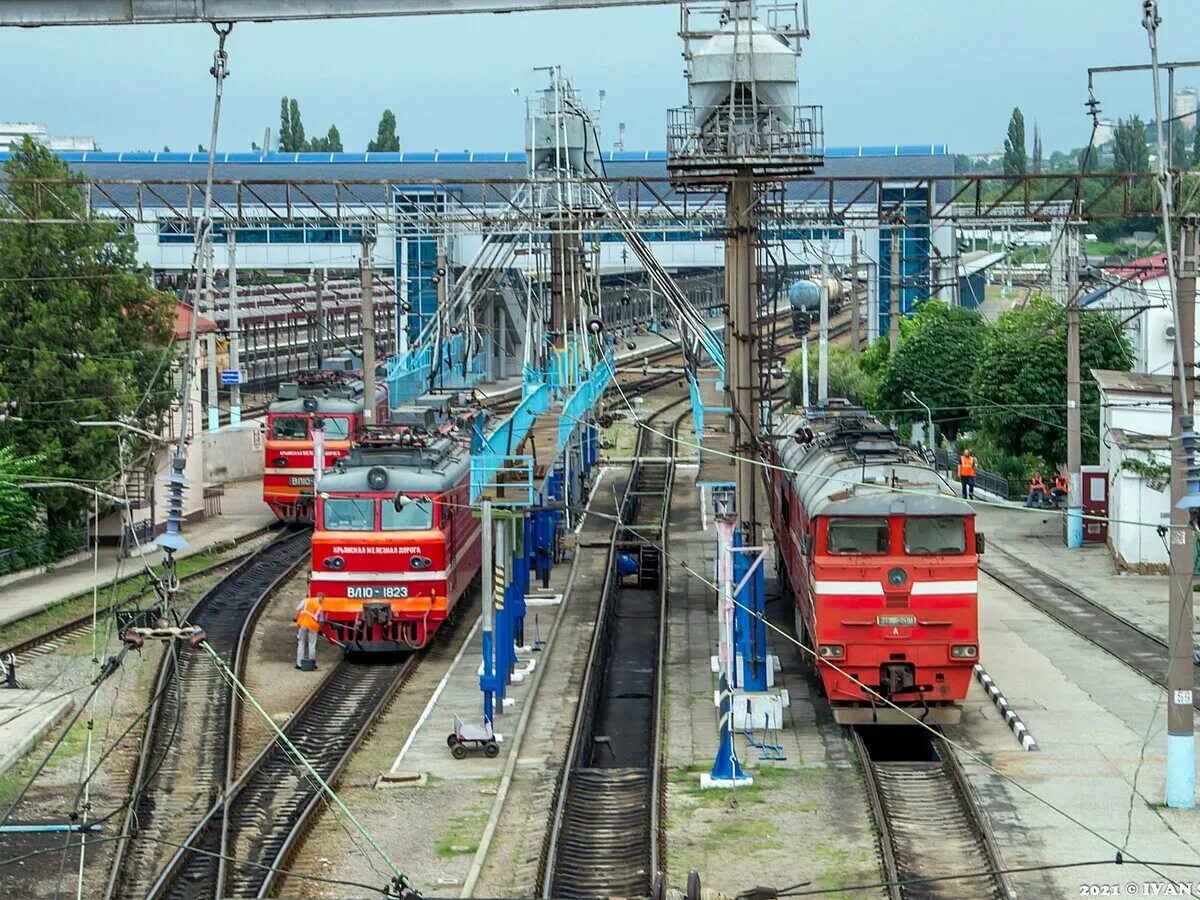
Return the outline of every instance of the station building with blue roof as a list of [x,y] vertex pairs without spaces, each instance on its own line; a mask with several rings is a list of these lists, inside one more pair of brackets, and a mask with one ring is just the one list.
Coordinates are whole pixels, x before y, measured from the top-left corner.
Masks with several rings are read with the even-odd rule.
[[[332,186],[339,182],[354,182],[354,194],[366,206],[396,210],[396,221],[378,225],[374,254],[376,266],[395,268],[398,290],[420,307],[428,302],[428,269],[435,264],[436,238],[399,225],[404,207],[427,201],[435,184],[448,191],[455,181],[520,180],[528,175],[525,151],[433,151],[389,153],[292,153],[222,152],[215,155],[216,202],[235,201],[229,182],[253,182],[258,208],[248,207],[242,194],[241,212],[255,223],[237,231],[239,268],[278,271],[348,270],[357,266],[361,230],[346,224],[356,212]],[[179,215],[179,209],[196,209],[208,162],[208,153],[71,151],[58,154],[75,173],[106,185],[91,196],[94,211],[127,218],[132,207],[138,210],[133,228],[138,240],[138,260],[165,274],[187,271],[192,263],[194,223]],[[836,200],[875,206],[876,198],[853,183],[853,178],[881,179],[885,200],[900,201],[915,180],[954,174],[954,159],[945,144],[826,147],[824,165],[813,178],[840,178]],[[890,234],[864,217],[842,227],[786,229],[782,238],[791,264],[817,263],[817,244],[827,236],[834,262],[849,263],[851,234],[859,237],[860,263],[870,271],[869,329],[873,334],[887,331]],[[901,233],[902,311],[953,280],[954,233],[950,223],[925,223],[916,214]],[[710,228],[686,232],[666,222],[641,225],[641,233],[667,270],[680,273],[723,266],[719,202]],[[667,152],[612,149],[600,153],[606,175],[614,179],[641,179],[667,187]],[[292,221],[281,218],[276,210],[299,203],[288,184],[303,185],[303,195],[326,209],[337,199],[342,221]],[[618,234],[601,236],[601,272],[633,271],[639,266],[623,248]],[[480,246],[481,233],[467,229],[454,232],[445,247],[452,266],[467,266]],[[826,200],[827,186],[807,185],[800,179],[787,183],[787,201]],[[215,241],[224,242],[223,224],[218,210]],[[472,186],[464,184],[459,202],[469,202]],[[683,199],[666,188],[668,202]],[[0,164],[12,155],[0,151]],[[153,188],[139,193],[138,184]]]

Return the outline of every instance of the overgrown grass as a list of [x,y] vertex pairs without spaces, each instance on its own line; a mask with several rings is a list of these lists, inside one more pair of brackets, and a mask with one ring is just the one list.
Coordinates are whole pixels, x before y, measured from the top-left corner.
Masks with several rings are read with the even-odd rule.
[[460,815],[451,820],[446,835],[436,844],[435,853],[438,858],[446,859],[461,855],[474,854],[479,848],[479,836],[482,832],[482,825],[488,820],[488,813],[480,812]]

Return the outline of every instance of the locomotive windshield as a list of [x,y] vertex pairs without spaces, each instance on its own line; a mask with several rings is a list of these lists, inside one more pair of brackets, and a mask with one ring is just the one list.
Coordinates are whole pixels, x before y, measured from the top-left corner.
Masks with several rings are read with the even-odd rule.
[[827,535],[828,552],[836,554],[886,554],[889,549],[889,528],[887,519],[881,518],[855,517],[857,518],[834,518],[829,521]]
[[350,418],[342,416],[327,416],[323,418],[326,439],[341,440],[348,439],[350,431]]
[[271,434],[273,439],[280,440],[306,440],[308,436],[308,417],[304,415],[277,415],[272,417]]
[[427,497],[416,497],[407,499],[398,512],[392,502],[384,501],[381,505],[381,526],[383,531],[398,530],[425,530],[433,528],[433,500]]
[[962,554],[966,548],[965,521],[960,517],[910,517],[905,520],[904,533],[906,554],[917,555]]
[[349,531],[374,531],[374,518],[375,500],[371,498],[360,499],[350,498],[332,498],[324,501],[322,527],[326,530]]

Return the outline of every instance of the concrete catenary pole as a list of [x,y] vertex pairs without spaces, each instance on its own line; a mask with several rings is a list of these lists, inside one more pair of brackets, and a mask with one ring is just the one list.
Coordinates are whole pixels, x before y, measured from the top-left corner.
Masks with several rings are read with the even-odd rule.
[[1069,480],[1067,503],[1067,546],[1072,549],[1081,547],[1083,542],[1082,481],[1081,411],[1080,330],[1078,288],[1078,256],[1074,250],[1075,229],[1068,223],[1063,233],[1068,249],[1059,259],[1065,258],[1066,270],[1064,283],[1067,323],[1067,462]]
[[850,288],[851,318],[851,347],[853,352],[857,353],[862,350],[861,339],[859,328],[860,308],[858,290],[858,275],[859,255],[858,236],[855,232],[851,237]]
[[1190,509],[1181,507],[1180,502],[1189,494],[1187,453],[1180,439],[1183,432],[1193,430],[1181,402],[1180,378],[1187,397],[1195,398],[1195,314],[1197,263],[1197,219],[1189,217],[1180,222],[1180,264],[1177,282],[1177,326],[1182,347],[1183,366],[1174,366],[1171,483],[1171,569],[1168,631],[1169,665],[1167,681],[1168,718],[1166,803],[1169,807],[1192,809],[1195,805],[1195,741],[1193,699],[1194,673],[1193,642],[1194,615],[1193,604],[1193,575],[1195,538]]
[[371,263],[371,247],[368,239],[364,233],[361,248],[361,331],[363,351],[364,381],[364,425],[375,425],[376,386],[375,357],[374,305]]
[[[241,378],[240,359],[240,343],[237,286],[236,229],[230,228],[227,234],[229,297],[229,368],[238,373],[238,378]],[[240,382],[234,382],[230,388],[230,423],[234,428],[241,425],[241,397]]]
[[819,294],[819,313],[820,317],[818,351],[818,406],[822,407],[828,406],[828,348],[829,326],[828,252],[829,248],[828,232],[826,228],[822,237]]
[[892,225],[890,252],[889,298],[889,346],[891,354],[895,354],[899,349],[900,291],[900,237],[898,225]]
[[[208,431],[216,431],[220,428],[219,417],[218,396],[219,384],[217,358],[217,335],[215,330],[209,332],[206,337],[208,408]],[[214,252],[211,243],[207,249],[204,263],[206,272],[205,289],[206,307],[214,323],[217,319],[214,289]]]

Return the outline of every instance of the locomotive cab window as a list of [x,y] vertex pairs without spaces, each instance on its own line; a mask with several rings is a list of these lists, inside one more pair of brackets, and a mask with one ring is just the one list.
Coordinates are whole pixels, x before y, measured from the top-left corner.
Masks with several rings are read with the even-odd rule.
[[342,416],[330,416],[324,418],[324,424],[326,439],[339,440],[343,440],[349,438],[350,426],[350,419]]
[[322,522],[324,530],[349,531],[372,531],[374,527],[374,518],[375,500],[370,498],[359,499],[355,498],[331,498],[324,501]]
[[856,518],[835,518],[830,520],[827,527],[827,542],[828,552],[835,554],[886,554],[889,550],[889,529],[888,520],[883,518],[854,517]]
[[271,427],[272,438],[278,440],[306,440],[308,436],[308,417],[301,415],[273,416]]
[[966,549],[965,520],[960,517],[910,517],[905,520],[904,534],[906,554],[914,555],[962,554]]
[[384,501],[381,505],[381,523],[383,531],[398,530],[427,530],[433,528],[433,500],[428,497],[407,497],[400,510],[396,510],[394,502]]

